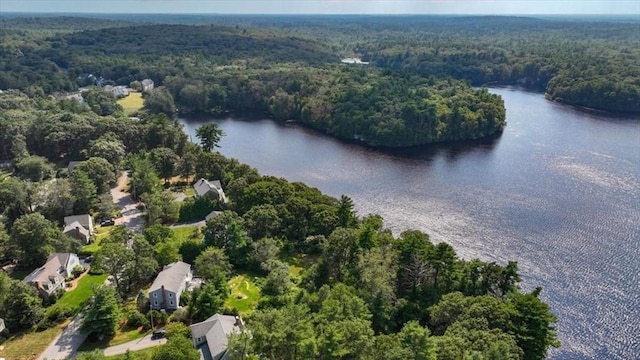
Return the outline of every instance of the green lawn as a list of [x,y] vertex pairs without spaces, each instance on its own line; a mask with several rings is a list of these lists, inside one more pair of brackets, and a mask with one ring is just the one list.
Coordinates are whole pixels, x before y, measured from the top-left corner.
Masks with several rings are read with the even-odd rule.
[[196,234],[199,234],[198,227],[194,225],[195,226],[188,226],[172,228],[174,235],[174,239],[179,245],[189,240],[194,239],[198,239],[200,235],[193,236]]
[[102,240],[109,236],[110,233],[113,226],[109,227],[97,227],[95,236],[93,242],[90,244],[83,246],[80,251],[81,254],[90,255],[96,253],[100,248],[100,244]]
[[136,92],[130,92],[128,96],[118,100],[117,103],[121,105],[126,115],[130,115],[143,108],[144,102],[142,97],[142,93]]
[[68,325],[69,319],[63,323],[43,331],[37,332],[33,332],[21,333],[14,335],[2,344],[2,350],[0,350],[0,357],[15,360],[31,360],[36,359],[39,354],[44,351],[50,342],[61,332],[64,327]]
[[226,300],[224,305],[228,307],[234,307],[243,315],[254,310],[260,299],[260,290],[253,281],[253,277],[249,275],[241,275],[234,276],[229,282],[231,289],[231,293],[228,299]]
[[65,293],[56,303],[62,306],[68,306],[76,311],[80,309],[85,302],[91,297],[93,286],[99,285],[105,282],[108,275],[107,274],[97,275],[90,275],[88,274],[79,280],[78,285],[74,290]]
[[194,188],[190,186],[186,188],[185,188],[183,192],[184,192],[185,196],[190,197],[195,195],[196,193]]

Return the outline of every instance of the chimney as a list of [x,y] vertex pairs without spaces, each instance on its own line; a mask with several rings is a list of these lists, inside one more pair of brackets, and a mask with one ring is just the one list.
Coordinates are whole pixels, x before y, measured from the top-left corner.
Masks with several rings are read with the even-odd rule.
[[164,285],[161,285],[162,298],[161,303],[161,308],[166,308],[166,298],[165,289]]

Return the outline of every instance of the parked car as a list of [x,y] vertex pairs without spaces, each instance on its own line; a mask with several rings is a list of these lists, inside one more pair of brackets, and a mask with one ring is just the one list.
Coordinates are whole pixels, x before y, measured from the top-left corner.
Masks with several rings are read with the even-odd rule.
[[152,334],[151,339],[154,339],[163,338],[166,336],[166,332],[163,328],[159,328],[161,329],[154,330]]
[[114,219],[110,218],[102,218],[100,221],[100,225],[103,226],[111,226],[115,225],[115,223]]

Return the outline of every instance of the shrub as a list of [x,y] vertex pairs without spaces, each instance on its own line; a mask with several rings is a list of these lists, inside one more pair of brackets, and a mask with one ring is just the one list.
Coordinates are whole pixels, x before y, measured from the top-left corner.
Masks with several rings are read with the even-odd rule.
[[39,331],[48,329],[49,328],[64,321],[69,317],[73,315],[73,309],[70,307],[57,304],[47,309],[45,316],[37,325],[36,327]]
[[168,319],[168,315],[165,311],[161,312],[156,310],[151,310],[147,315],[147,319],[149,319],[150,323],[152,322],[154,326],[164,325],[167,321]]
[[136,310],[129,312],[127,318],[127,326],[134,328],[142,327],[145,330],[150,328],[150,322],[145,315]]
[[72,275],[73,279],[78,278],[83,272],[84,274],[85,269],[82,265],[76,265],[72,270]]

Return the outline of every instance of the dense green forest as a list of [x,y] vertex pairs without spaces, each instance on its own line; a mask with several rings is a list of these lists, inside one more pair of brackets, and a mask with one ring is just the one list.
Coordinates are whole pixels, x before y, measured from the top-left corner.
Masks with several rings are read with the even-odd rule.
[[[233,274],[249,274],[259,282],[261,300],[252,312],[242,313],[249,331],[230,338],[229,349],[238,358],[305,359],[543,359],[550,346],[557,346],[554,315],[539,297],[540,288],[530,292],[520,291],[517,262],[502,264],[459,258],[450,244],[432,242],[426,233],[409,230],[396,236],[383,227],[383,219],[377,215],[357,216],[350,197],[332,198],[307,185],[260,174],[254,169],[213,151],[222,134],[215,124],[204,125],[197,132],[200,144],[190,143],[178,122],[164,114],[140,113],[137,119],[126,117],[111,97],[96,89],[86,96],[87,101],[32,97],[13,89],[0,94],[0,130],[3,155],[14,163],[0,179],[0,258],[15,258],[26,270],[40,265],[51,252],[78,251],[80,244],[59,231],[63,215],[92,212],[97,218],[114,210],[109,190],[121,170],[129,170],[131,195],[145,202],[146,229],[138,235],[118,226],[100,242],[91,271],[112,274],[115,288],[96,288],[94,300],[89,305],[83,331],[111,336],[121,315],[133,326],[148,326],[148,300],[142,292],[162,266],[179,259],[194,264],[196,273],[206,284],[192,293],[169,319],[170,324],[199,322],[218,312],[236,314],[240,310],[222,305],[229,294],[228,281]],[[74,310],[55,304],[57,297],[41,299],[31,287],[0,273],[0,314],[12,332],[32,328],[45,329],[67,318]],[[207,221],[201,236],[176,245],[169,225],[184,213],[202,206],[202,200],[175,202],[167,181],[176,175],[183,179],[220,179],[230,202],[209,204],[223,212]],[[178,345],[171,340],[156,351],[153,360]],[[66,166],[68,160],[85,160],[70,173]],[[153,311],[156,323],[167,322],[167,316]],[[125,309],[122,302],[139,304]]]
[[[172,55],[201,55],[198,66],[207,70],[239,59],[249,62],[255,58],[262,67],[276,60],[281,68],[301,64],[325,64],[337,61],[340,56],[360,56],[379,67],[416,73],[424,77],[453,78],[469,81],[474,86],[495,83],[526,86],[546,93],[549,98],[560,102],[614,112],[640,113],[640,50],[637,45],[640,40],[640,25],[636,18],[559,18],[416,16],[312,16],[304,17],[282,16],[167,16],[113,15],[113,20],[62,18],[58,23],[50,18],[38,19],[5,17],[2,23],[3,69],[20,78],[19,65],[7,63],[6,55],[14,54],[13,60],[32,67],[32,71],[59,68],[73,73],[91,71],[124,84],[124,78],[148,76],[161,83],[164,76],[176,71],[173,67],[157,62],[170,60]],[[168,26],[137,27],[76,33],[81,30],[106,28],[142,22],[155,23],[190,24],[188,28]],[[19,79],[0,78],[0,88],[24,88],[37,82],[32,74]],[[77,32],[64,37],[54,36],[36,44],[27,40],[35,32],[42,34],[42,29],[50,29],[49,33],[60,34],[65,27],[68,32]],[[46,91],[66,90],[74,85],[59,79],[53,84],[41,83]],[[7,29],[18,29],[23,38],[17,43],[11,40],[17,37]],[[131,56],[144,43],[143,57]],[[107,59],[110,55],[127,55],[129,62],[124,59]],[[30,58],[24,47],[38,51]],[[19,48],[27,58],[14,57]],[[189,78],[202,74],[187,73],[182,75]],[[264,42],[270,43],[268,51],[264,51]]]

